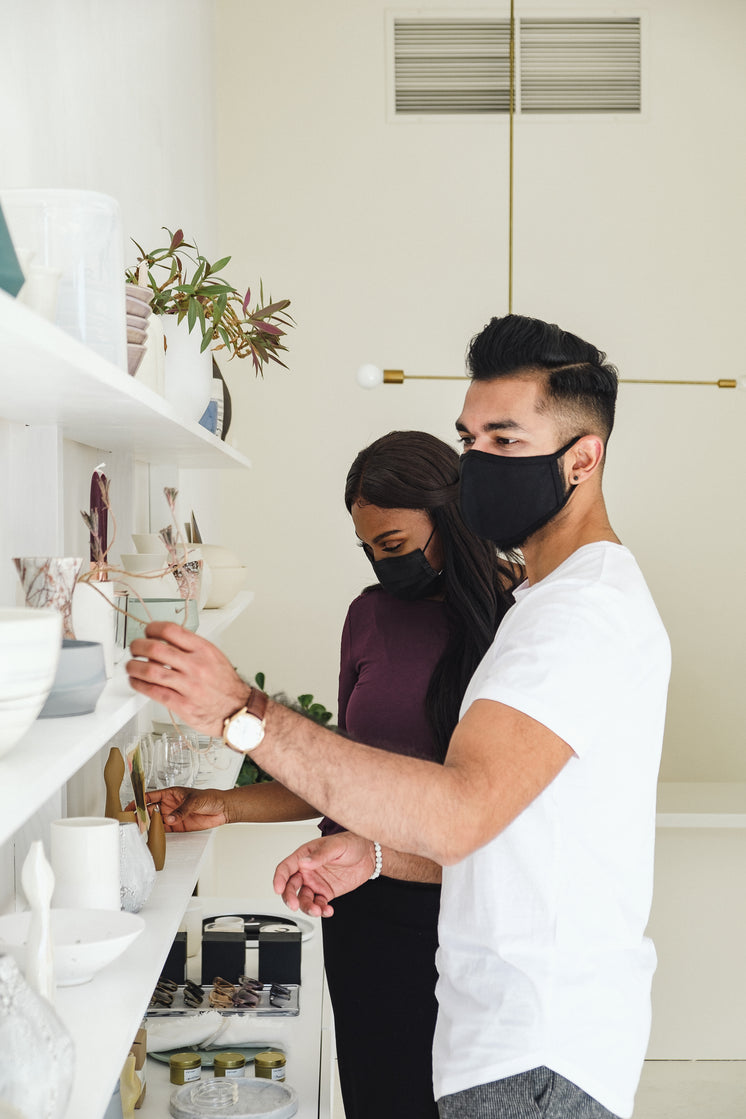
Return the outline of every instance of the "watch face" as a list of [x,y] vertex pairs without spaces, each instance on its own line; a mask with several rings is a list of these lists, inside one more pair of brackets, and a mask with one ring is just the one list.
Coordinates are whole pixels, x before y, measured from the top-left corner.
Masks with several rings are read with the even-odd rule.
[[237,716],[231,721],[227,730],[226,739],[228,745],[240,752],[248,752],[260,744],[264,736],[264,727],[263,722],[253,715],[246,713]]

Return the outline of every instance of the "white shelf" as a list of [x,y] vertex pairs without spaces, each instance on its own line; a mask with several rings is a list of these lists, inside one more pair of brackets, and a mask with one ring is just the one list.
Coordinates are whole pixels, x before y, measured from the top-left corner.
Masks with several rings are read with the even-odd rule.
[[96,975],[90,983],[75,987],[57,989],[57,1010],[75,1039],[76,1063],[73,1091],[65,1119],[100,1119],[105,1112],[126,1055],[137,1031],[199,873],[213,833],[209,831],[167,835],[166,867],[157,876],[154,890],[140,915],[147,921],[145,930],[120,958]]
[[[0,845],[10,837],[118,731],[149,701],[145,697],[134,692],[129,686],[123,662],[119,665],[100,698],[94,713],[77,717],[37,720],[22,741],[0,760]],[[198,633],[208,638],[217,636],[248,607],[253,598],[253,591],[240,592],[224,609],[202,611]]]
[[2,356],[3,388],[0,415],[5,420],[26,424],[58,425],[64,438],[107,451],[128,451],[138,460],[181,467],[225,469],[251,466],[247,458],[193,421],[183,421],[161,396],[0,290],[0,352]]
[[656,823],[659,828],[746,828],[746,782],[704,782],[698,783],[676,782],[664,782],[658,785],[658,799]]

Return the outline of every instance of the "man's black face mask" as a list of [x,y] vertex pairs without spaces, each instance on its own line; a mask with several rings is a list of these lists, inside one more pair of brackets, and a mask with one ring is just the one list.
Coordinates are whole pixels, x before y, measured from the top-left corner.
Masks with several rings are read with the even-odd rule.
[[546,455],[514,457],[471,450],[463,455],[460,462],[460,508],[465,523],[477,536],[492,541],[502,550],[520,547],[528,538],[545,525],[563,508],[573,491],[574,486],[566,486],[559,460],[582,436],[577,436],[557,451]]

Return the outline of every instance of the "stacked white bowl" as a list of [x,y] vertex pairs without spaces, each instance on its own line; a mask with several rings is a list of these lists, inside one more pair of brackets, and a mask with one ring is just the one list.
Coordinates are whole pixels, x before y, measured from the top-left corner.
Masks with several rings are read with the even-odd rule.
[[42,708],[53,684],[62,646],[62,615],[54,609],[10,608],[0,610],[0,756],[4,755],[16,745],[34,722]]

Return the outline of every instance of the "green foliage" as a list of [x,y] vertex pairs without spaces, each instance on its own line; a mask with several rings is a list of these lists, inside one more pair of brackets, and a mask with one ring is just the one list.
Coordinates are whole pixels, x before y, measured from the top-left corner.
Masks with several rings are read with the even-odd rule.
[[125,273],[128,282],[137,284],[144,271],[147,276],[147,284],[153,292],[151,307],[154,314],[176,316],[179,323],[185,319],[190,332],[198,325],[202,337],[201,350],[228,348],[231,357],[251,357],[256,374],[263,374],[263,366],[271,360],[287,369],[277,352],[288,349],[282,342],[288,327],[294,325],[292,317],[283,313],[290,304],[289,299],[264,304],[263,286],[260,280],[260,302],[250,309],[250,288],[243,297],[237,289],[219,274],[232,258],[227,255],[211,265],[195,245],[186,242],[181,228],[174,233],[164,227],[170,238],[169,245],[146,252],[137,242],[133,242],[140,253],[136,266]]
[[[295,701],[291,700],[284,693],[280,692],[270,696],[273,700],[309,718],[313,721],[334,731],[336,727],[329,725],[332,718],[332,712],[326,709],[322,703],[315,702],[312,694],[300,694]],[[236,785],[240,786],[272,780],[271,776],[267,774],[251,760],[250,755],[246,755],[237,779]],[[264,672],[257,672],[253,681],[260,690],[265,690],[266,678]]]

